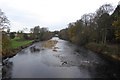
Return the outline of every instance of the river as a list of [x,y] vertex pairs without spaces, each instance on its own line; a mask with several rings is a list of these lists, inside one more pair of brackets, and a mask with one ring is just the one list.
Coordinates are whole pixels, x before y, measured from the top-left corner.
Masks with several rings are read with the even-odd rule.
[[[3,73],[3,78],[109,78],[107,77],[117,78],[120,76],[120,72],[117,70],[120,70],[118,67],[112,64],[108,61],[102,58],[95,53],[92,52],[81,47],[76,46],[67,41],[59,39],[60,38],[54,37],[50,40],[56,40],[58,41],[56,45],[55,44],[56,50],[54,51],[53,49],[43,48],[42,45],[43,42],[38,42],[24,49],[18,53],[17,54],[17,55],[4,61],[6,63],[3,67],[3,70],[7,70],[5,71],[7,72]],[[31,51],[31,47],[34,46],[40,49],[40,51]]]

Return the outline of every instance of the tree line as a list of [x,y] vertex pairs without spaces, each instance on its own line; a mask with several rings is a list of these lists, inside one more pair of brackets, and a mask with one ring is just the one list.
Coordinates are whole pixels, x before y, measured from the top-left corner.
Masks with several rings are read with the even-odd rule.
[[38,26],[36,26],[32,28],[31,28],[29,33],[25,33],[24,31],[25,30],[28,28],[24,28],[24,30],[20,30],[15,32],[11,32],[10,29],[10,22],[7,17],[6,17],[4,12],[2,12],[1,8],[0,10],[0,50],[1,54],[3,51],[6,55],[6,53],[10,53],[11,47],[11,43],[12,45],[11,41],[15,38],[18,37],[19,39],[19,41],[33,40],[34,42],[38,41],[42,41],[51,39],[54,35],[54,32],[50,32],[47,28]]
[[60,30],[59,35],[60,38],[66,40],[67,40],[78,45],[84,45],[91,42],[106,44],[109,43],[120,43],[120,6],[119,4],[115,10],[114,10],[112,5],[110,4],[105,4],[101,6],[100,5],[99,9],[97,9],[95,13],[91,13],[85,14],[82,16],[81,15],[81,19],[80,19],[75,22],[73,22],[68,24],[68,28]]
[[49,31],[48,29],[44,27],[40,28],[40,26],[35,26],[35,27],[30,29],[30,38],[40,41],[42,41],[50,39],[54,36],[54,33]]
[[[75,22],[70,23],[68,24],[68,28],[60,30],[61,31],[50,32],[47,28],[38,26],[36,26],[30,29],[30,33],[25,33],[22,31],[14,32],[10,32],[10,27],[9,29],[10,22],[6,16],[5,15],[0,8],[0,34],[2,34],[0,38],[0,48],[2,45],[2,50],[5,51],[9,50],[11,42],[10,40],[15,38],[16,34],[15,36],[16,33],[18,37],[20,37],[21,40],[29,40],[42,41],[47,40],[51,38],[56,34],[58,34],[61,39],[67,40],[78,45],[84,45],[88,43],[92,42],[100,44],[115,44],[115,43],[119,44],[120,42],[120,5],[118,5],[116,9],[113,12],[113,6],[110,4],[105,4],[101,6],[97,9],[95,13],[91,13],[85,14],[82,16],[81,15],[81,19],[80,19]],[[7,31],[4,31],[4,29],[7,29]],[[9,36],[7,35],[8,33],[9,35]]]

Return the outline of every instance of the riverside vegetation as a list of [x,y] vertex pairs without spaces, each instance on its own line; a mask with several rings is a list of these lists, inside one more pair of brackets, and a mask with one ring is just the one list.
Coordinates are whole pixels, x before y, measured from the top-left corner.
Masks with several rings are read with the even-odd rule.
[[95,11],[97,12],[93,13],[85,14],[81,17],[81,19],[76,21],[76,22],[69,23],[68,28],[64,29],[62,29],[59,33],[59,37],[62,39],[67,40],[75,44],[80,46],[84,46],[86,48],[98,53],[102,53],[103,55],[108,56],[112,59],[119,60],[120,62],[120,5],[117,6],[115,10],[113,8],[111,4],[105,4],[101,6],[100,7],[100,8]]
[[[4,13],[0,10],[0,31],[2,35],[2,40],[1,38],[0,46],[2,49],[2,53],[3,57],[9,55],[10,55],[22,49],[28,45],[32,44],[34,42],[48,40],[54,36],[55,34],[59,34],[59,38],[69,41],[77,45],[86,47],[86,48],[98,53],[102,53],[115,59],[120,60],[120,22],[120,6],[119,4],[115,10],[114,10],[111,4],[105,4],[101,6],[100,7],[100,8],[95,11],[97,12],[93,13],[85,14],[81,17],[81,19],[76,21],[76,22],[69,23],[68,28],[60,30],[60,31],[51,32],[46,28],[40,28],[40,26],[35,26],[35,27],[30,29],[30,33],[24,33],[24,30],[26,29],[16,32],[10,32],[9,24],[10,24],[9,20],[7,18]],[[4,30],[7,29],[7,31]],[[50,42],[52,41],[47,41]],[[54,42],[56,42],[55,40]],[[52,46],[51,44],[50,46]]]
[[[15,33],[11,35],[12,31],[11,33],[4,32],[6,31],[2,31],[2,45],[1,43],[2,47],[2,57],[3,59],[8,57],[12,57],[12,56],[16,55],[16,53],[32,44],[32,43],[40,41],[47,40],[51,38],[52,38],[53,34],[54,33],[50,32],[45,28],[40,28],[39,26],[35,26],[37,27],[34,27],[32,32],[30,33],[16,32],[18,33],[13,32]],[[8,34],[10,35],[8,37],[7,33]],[[41,30],[41,34],[40,32]]]

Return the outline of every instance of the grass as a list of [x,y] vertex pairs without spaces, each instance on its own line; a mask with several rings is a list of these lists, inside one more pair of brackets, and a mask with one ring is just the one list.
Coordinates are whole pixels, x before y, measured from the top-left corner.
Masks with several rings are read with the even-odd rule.
[[33,40],[22,40],[18,37],[15,37],[17,38],[11,39],[11,43],[12,49],[18,48],[18,47],[27,45],[28,44],[32,43]]
[[97,53],[101,53],[102,50],[106,48],[105,47],[103,44],[92,43],[88,43],[85,47]]
[[105,54],[109,56],[110,56],[115,59],[120,60],[120,47],[119,49],[118,44],[111,45],[109,44],[110,45],[106,44],[106,45],[94,43],[90,43],[85,46],[85,47],[89,49],[94,52],[99,53]]

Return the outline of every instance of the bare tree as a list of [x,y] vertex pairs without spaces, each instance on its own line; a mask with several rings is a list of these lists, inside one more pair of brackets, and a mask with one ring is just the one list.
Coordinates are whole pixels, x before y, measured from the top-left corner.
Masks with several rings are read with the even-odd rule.
[[85,25],[86,26],[90,26],[94,21],[95,14],[93,13],[87,13],[89,14],[84,14],[81,18]]
[[[98,39],[98,43],[101,39],[103,43],[106,43],[107,30],[108,32],[107,28],[110,27],[110,23],[109,18],[110,13],[113,11],[113,6],[110,4],[105,4],[101,6],[100,5],[99,9],[96,10],[96,13],[94,18],[94,22],[96,26],[98,35],[99,36]],[[103,32],[104,32],[104,33],[103,34]]]
[[6,29],[7,28],[8,30],[10,23],[9,25],[9,20],[7,18],[4,14],[4,12],[2,12],[1,8],[0,11],[0,31]]
[[101,6],[96,12],[96,13],[99,18],[102,14],[106,13],[110,14],[109,13],[113,11],[113,6],[110,4],[105,4]]
[[89,20],[88,14],[84,14],[81,18],[85,25],[86,26],[88,26],[88,18]]

